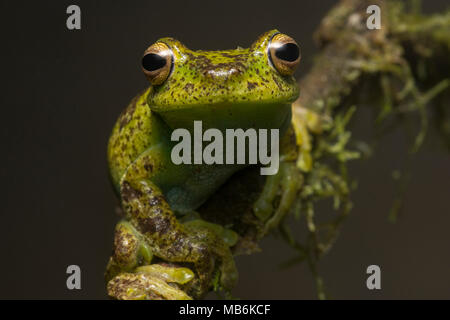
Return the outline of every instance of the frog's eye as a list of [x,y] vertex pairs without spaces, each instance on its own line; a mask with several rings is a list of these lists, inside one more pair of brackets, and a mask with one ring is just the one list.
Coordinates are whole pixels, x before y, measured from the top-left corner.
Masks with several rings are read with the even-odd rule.
[[273,37],[270,42],[268,50],[269,59],[272,64],[279,73],[283,75],[292,75],[297,67],[300,61],[301,57],[300,53],[300,49],[297,43],[290,37],[280,33],[276,33]]
[[142,60],[142,65],[143,71],[146,76],[152,85],[159,85],[163,83],[168,77],[171,71],[173,62],[173,56],[172,52],[169,47],[165,44],[161,42],[157,42],[150,46],[144,53]]

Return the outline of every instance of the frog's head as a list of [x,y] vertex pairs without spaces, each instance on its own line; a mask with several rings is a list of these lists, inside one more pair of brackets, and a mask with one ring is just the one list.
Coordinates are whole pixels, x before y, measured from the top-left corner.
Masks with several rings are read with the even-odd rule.
[[152,45],[145,51],[142,61],[143,70],[152,85],[147,97],[150,108],[162,117],[171,128],[191,128],[194,120],[203,120],[204,127],[225,128],[280,128],[290,121],[290,105],[298,96],[299,90],[293,74],[300,61],[300,51],[296,41],[274,29],[260,36],[249,48],[239,48],[232,50],[210,51],[192,51],[173,38],[162,38]]

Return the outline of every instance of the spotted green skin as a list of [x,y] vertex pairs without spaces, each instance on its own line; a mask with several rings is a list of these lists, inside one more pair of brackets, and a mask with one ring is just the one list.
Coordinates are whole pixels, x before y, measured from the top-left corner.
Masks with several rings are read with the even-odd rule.
[[174,56],[174,63],[169,77],[162,85],[152,86],[134,99],[120,116],[110,137],[108,148],[108,160],[112,182],[120,198],[125,217],[116,228],[113,254],[107,269],[107,278],[111,279],[119,274],[133,271],[140,265],[150,264],[154,256],[167,262],[188,263],[195,267],[196,278],[186,290],[194,297],[200,297],[211,286],[212,278],[216,271],[220,271],[220,286],[229,290],[235,283],[237,276],[230,248],[217,232],[200,223],[181,224],[176,217],[196,210],[203,203],[233,174],[244,167],[241,165],[174,165],[169,156],[175,143],[170,140],[171,131],[178,128],[186,128],[192,132],[194,120],[202,120],[203,130],[214,127],[223,131],[228,128],[280,129],[280,135],[284,134],[291,124],[291,104],[298,96],[298,86],[292,76],[281,76],[269,61],[268,48],[269,42],[277,30],[271,30],[260,37],[250,48],[218,51],[192,51],[173,38],[163,38],[159,40],[171,48]]

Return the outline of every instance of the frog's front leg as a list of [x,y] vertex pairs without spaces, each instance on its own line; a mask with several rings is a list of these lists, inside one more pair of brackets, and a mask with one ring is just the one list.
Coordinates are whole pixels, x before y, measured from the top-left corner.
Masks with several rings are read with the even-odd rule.
[[[296,164],[298,153],[294,128],[292,124],[280,142],[280,165],[278,173],[267,177],[265,184],[261,193],[254,205],[253,210],[255,214],[260,220],[264,222],[264,227],[261,234],[265,234],[277,226],[291,208],[303,182],[303,177]],[[277,207],[274,207],[274,203],[277,198],[279,199]]]
[[186,227],[179,223],[161,191],[152,181],[147,179],[129,180],[125,177],[122,181],[121,188],[122,205],[125,211],[127,218],[133,226],[146,240],[154,255],[166,261],[172,262],[193,263],[198,279],[198,288],[193,288],[195,296],[200,296],[207,292],[211,284],[211,279],[217,264],[221,273],[221,283],[224,288],[231,289],[236,281],[236,272],[231,252],[224,242],[212,232],[204,228],[192,228]]

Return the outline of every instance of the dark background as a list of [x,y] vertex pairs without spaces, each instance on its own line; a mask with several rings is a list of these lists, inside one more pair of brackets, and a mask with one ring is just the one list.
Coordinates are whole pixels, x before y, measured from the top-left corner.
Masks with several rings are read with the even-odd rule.
[[[133,96],[148,85],[138,66],[143,49],[162,36],[174,36],[193,49],[223,49],[249,45],[262,33],[275,27],[296,39],[301,45],[303,58],[298,77],[308,71],[315,50],[311,35],[334,1],[201,1],[178,2],[172,1],[57,1],[38,2],[2,1],[0,5],[1,23],[1,164],[0,298],[37,298],[41,299],[106,298],[103,277],[104,268],[112,247],[113,228],[117,220],[114,211],[117,201],[108,181],[105,155],[108,136],[118,115]],[[449,157],[432,130],[424,147],[412,162],[413,177],[406,194],[404,209],[398,223],[394,225],[387,220],[395,189],[391,176],[391,170],[401,168],[407,151],[405,135],[399,130],[383,139],[374,157],[367,161],[355,161],[350,172],[361,182],[353,197],[355,205],[334,248],[322,261],[320,268],[329,294],[334,298],[450,298],[450,214],[449,192],[450,188]],[[305,264],[281,271],[277,265],[293,256],[292,250],[279,240],[269,237],[262,242],[262,253],[237,258],[241,281],[233,293],[240,298],[299,299],[316,297],[312,277]],[[382,269],[382,290],[369,292],[366,287],[366,267],[377,263]],[[82,30],[69,32],[66,27],[66,7],[71,4],[80,5],[82,13]],[[73,263],[82,268],[82,290],[66,290],[66,267]],[[371,112],[362,110],[354,122],[355,136],[371,137]],[[423,1],[426,13],[443,10],[447,1]]]

